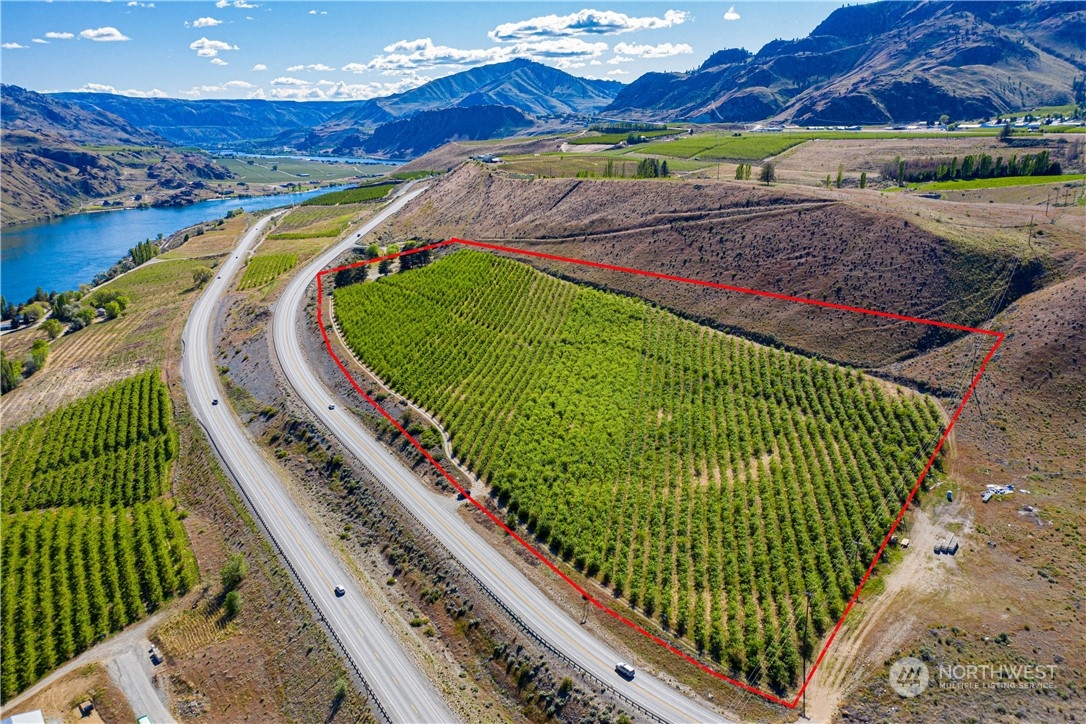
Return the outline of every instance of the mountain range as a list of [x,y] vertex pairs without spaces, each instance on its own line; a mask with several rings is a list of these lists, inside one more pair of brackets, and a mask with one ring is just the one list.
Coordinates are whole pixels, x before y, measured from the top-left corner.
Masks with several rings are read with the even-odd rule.
[[[381,98],[362,101],[293,101],[139,98],[103,93],[58,93],[51,96],[88,110],[104,111],[179,144],[208,147],[242,145],[256,141],[266,150],[289,148],[308,151],[329,150],[342,144],[347,137],[369,132],[381,125],[427,111],[488,106],[506,106],[533,117],[596,113],[613,100],[623,85],[614,81],[583,79],[529,60],[520,59],[479,67],[429,82],[418,88]],[[487,111],[486,118],[493,118],[493,111]]]
[[47,97],[4,86],[4,128],[28,130],[68,129],[67,139],[87,143],[112,135],[132,144],[156,145],[160,142],[263,152],[367,153],[396,158],[413,158],[447,141],[548,132],[584,126],[588,117],[661,121],[732,122],[776,121],[810,125],[871,124],[935,119],[945,114],[955,120],[989,117],[1039,105],[1061,105],[1077,100],[1072,87],[1086,85],[1086,3],[1082,0],[1017,0],[1005,2],[926,0],[911,2],[883,1],[836,9],[804,39],[770,41],[755,54],[739,48],[716,51],[696,70],[684,73],[648,73],[626,86],[614,81],[580,78],[525,58],[473,68],[394,95],[362,101],[292,101],[140,98],[98,93],[57,93]]
[[770,41],[756,55],[740,49],[719,51],[690,73],[647,73],[625,87],[604,111],[608,115],[640,119],[715,122],[791,121],[801,124],[870,124],[935,119],[945,113],[955,120],[988,117],[1038,105],[1059,105],[1073,102],[1072,83],[1086,72],[1086,2],[948,2],[937,0],[914,2],[885,1],[837,9],[804,39]]

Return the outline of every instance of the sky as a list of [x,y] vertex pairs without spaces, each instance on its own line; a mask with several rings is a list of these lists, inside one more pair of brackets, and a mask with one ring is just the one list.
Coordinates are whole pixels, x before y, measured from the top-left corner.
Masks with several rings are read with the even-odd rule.
[[91,91],[178,98],[251,98],[313,100],[365,99],[408,90],[431,80],[481,65],[526,57],[580,76],[629,82],[646,72],[686,71],[697,67],[717,49],[742,47],[755,52],[772,39],[804,37],[843,2],[754,0],[747,2],[419,2],[259,1],[255,0],[64,2],[0,0],[0,80],[40,92]]

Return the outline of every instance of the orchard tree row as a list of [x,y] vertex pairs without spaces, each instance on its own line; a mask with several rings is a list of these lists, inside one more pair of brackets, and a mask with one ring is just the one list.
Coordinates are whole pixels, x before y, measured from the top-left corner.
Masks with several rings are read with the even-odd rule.
[[[460,250],[422,269],[335,291],[335,315],[353,351],[395,389],[434,413],[451,435],[456,456],[490,484],[503,506],[549,548],[739,675],[783,691],[796,683],[804,644],[812,646],[839,617],[920,472],[943,424],[939,410],[931,399],[884,388],[860,373],[721,334],[640,301],[559,281],[518,262],[473,250]],[[807,592],[811,592],[811,629],[804,632]]]
[[2,477],[3,508],[0,568],[0,694],[5,700],[107,635],[137,620],[198,583],[198,571],[176,505],[166,497],[177,444],[168,392],[157,370],[124,380],[36,420],[4,433],[0,440],[4,462]]

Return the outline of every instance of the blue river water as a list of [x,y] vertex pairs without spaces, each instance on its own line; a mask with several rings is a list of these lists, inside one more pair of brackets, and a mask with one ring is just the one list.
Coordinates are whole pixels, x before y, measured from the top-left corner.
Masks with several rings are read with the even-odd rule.
[[151,208],[77,214],[45,222],[4,228],[0,233],[0,295],[15,303],[26,302],[39,286],[48,291],[66,291],[88,282],[121,259],[137,243],[176,231],[200,222],[222,218],[228,212],[239,207],[251,212],[295,203],[331,190],[327,188],[272,196],[207,200],[184,208]]

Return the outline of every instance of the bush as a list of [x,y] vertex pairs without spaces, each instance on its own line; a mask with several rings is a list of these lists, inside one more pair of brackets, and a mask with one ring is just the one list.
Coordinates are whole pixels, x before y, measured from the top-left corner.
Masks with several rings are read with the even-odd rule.
[[239,594],[236,590],[231,590],[225,597],[223,601],[223,608],[226,614],[229,618],[233,618],[237,616],[241,609],[242,604],[242,600]]
[[56,339],[63,331],[63,325],[58,319],[51,318],[43,322],[41,326],[42,330],[48,335],[51,340]]

